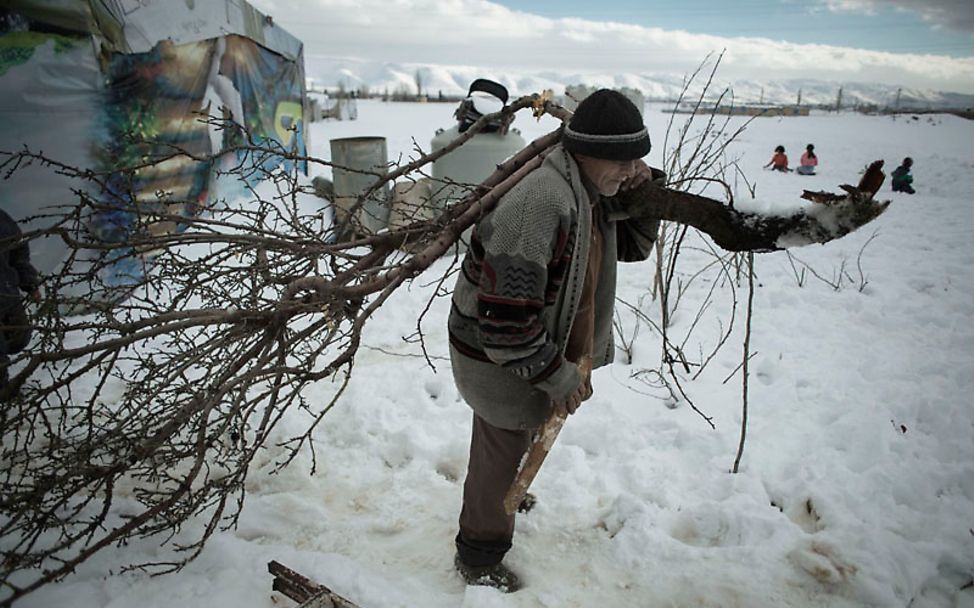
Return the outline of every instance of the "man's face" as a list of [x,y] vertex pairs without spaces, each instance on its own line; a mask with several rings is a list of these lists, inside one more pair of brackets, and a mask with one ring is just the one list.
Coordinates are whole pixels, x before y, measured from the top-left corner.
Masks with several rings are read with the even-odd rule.
[[637,160],[620,161],[603,159],[577,154],[575,157],[584,175],[594,184],[601,195],[606,196],[612,196],[616,194],[623,182],[635,175]]

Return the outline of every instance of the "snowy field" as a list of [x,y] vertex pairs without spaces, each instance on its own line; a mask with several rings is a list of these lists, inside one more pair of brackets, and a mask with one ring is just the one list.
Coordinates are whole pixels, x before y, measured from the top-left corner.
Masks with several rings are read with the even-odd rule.
[[[527,587],[513,595],[463,585],[451,566],[472,415],[453,387],[447,357],[446,299],[438,299],[422,325],[435,370],[421,358],[419,345],[405,342],[430,295],[429,283],[447,265],[445,259],[386,304],[368,327],[351,386],[316,434],[318,470],[310,476],[310,457],[298,460],[282,474],[268,475],[278,454],[269,448],[252,472],[240,527],[213,537],[203,554],[179,574],[154,578],[136,574],[108,576],[124,564],[161,559],[166,553],[155,543],[134,543],[100,552],[65,581],[29,595],[19,607],[266,608],[295,604],[272,591],[266,563],[276,559],[366,608],[621,607],[973,607],[974,599],[974,122],[950,116],[874,117],[846,113],[755,120],[729,150],[756,188],[757,200],[749,204],[739,183],[739,204],[755,207],[796,206],[802,188],[835,190],[839,183],[856,183],[861,169],[873,159],[885,158],[887,174],[907,155],[913,156],[917,196],[892,194],[888,181],[878,197],[893,200],[888,212],[858,232],[824,245],[756,256],[747,442],[739,474],[730,474],[740,435],[742,345],[747,282],[736,288],[738,317],[728,343],[695,381],[685,374],[684,387],[695,405],[714,420],[715,431],[684,402],[668,408],[667,394],[638,373],[658,366],[661,337],[644,322],[636,335],[630,364],[620,352],[615,364],[595,372],[595,396],[568,422],[533,487],[540,503],[519,520],[508,564],[522,575]],[[414,140],[426,149],[436,128],[452,126],[453,105],[362,102],[357,121],[312,124],[311,152],[327,160],[330,138],[375,135],[387,137],[390,158],[410,154]],[[716,272],[697,273],[710,258],[705,251],[687,251],[676,276],[688,286],[674,318],[671,339],[682,340],[716,281],[712,303],[684,347],[692,361],[707,353],[732,309],[732,292]],[[660,309],[650,296],[653,266],[623,265],[618,296],[657,321]],[[807,143],[814,143],[820,158],[820,174],[810,178],[761,170],[777,144],[785,145],[794,165]],[[647,160],[660,164],[667,113],[652,105],[646,115],[655,146]],[[514,124],[528,140],[555,128],[550,118],[539,123],[522,112]],[[627,340],[636,321],[620,306]]]

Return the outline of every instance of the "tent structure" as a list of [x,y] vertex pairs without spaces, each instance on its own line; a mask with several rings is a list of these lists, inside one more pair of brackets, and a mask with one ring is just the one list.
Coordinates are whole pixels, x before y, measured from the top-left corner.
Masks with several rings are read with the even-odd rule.
[[[226,151],[242,133],[237,129],[222,129],[202,119],[202,114],[235,121],[260,143],[299,153],[306,151],[305,110],[307,103],[301,42],[242,0],[0,0],[0,139],[0,153],[29,149],[77,168],[111,172],[145,160],[170,156],[175,146],[199,157],[214,158],[206,163],[180,156],[109,181],[101,191],[87,193],[107,208],[93,219],[88,229],[107,242],[118,241],[132,223],[134,207],[161,206],[167,213],[193,217],[210,201],[231,195],[241,184],[216,178],[220,167],[248,160]],[[48,168],[29,166],[0,181],[0,205],[27,229],[44,228],[56,206],[71,202],[77,182],[59,178]],[[65,247],[59,240],[49,239],[32,246],[34,262],[42,272],[52,272],[63,262]],[[139,263],[127,255],[100,280],[108,286],[125,284],[141,272]],[[281,160],[255,162],[283,164]]]

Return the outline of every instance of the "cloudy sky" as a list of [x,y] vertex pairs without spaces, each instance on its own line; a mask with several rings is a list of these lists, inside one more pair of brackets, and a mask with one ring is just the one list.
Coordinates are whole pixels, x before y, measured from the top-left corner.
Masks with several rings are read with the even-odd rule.
[[720,74],[723,78],[756,80],[806,78],[853,82],[872,82],[974,94],[974,0],[624,0],[585,1],[469,0],[307,0],[297,3],[286,0],[251,0],[252,4],[304,41],[306,60],[341,57],[384,62],[482,66],[523,70],[589,73],[688,73],[711,53],[726,50]]

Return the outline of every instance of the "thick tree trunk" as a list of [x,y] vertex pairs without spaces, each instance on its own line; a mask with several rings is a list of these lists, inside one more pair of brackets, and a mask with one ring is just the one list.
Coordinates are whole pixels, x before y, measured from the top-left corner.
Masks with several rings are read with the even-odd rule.
[[876,201],[866,192],[850,187],[843,196],[826,192],[806,192],[801,196],[816,204],[786,216],[763,215],[739,211],[719,201],[701,196],[664,188],[651,183],[646,183],[632,191],[619,194],[617,198],[625,204],[631,215],[638,217],[648,216],[689,225],[709,235],[718,246],[729,251],[772,251],[814,243],[824,243],[848,234],[879,216],[889,206],[889,201]]

